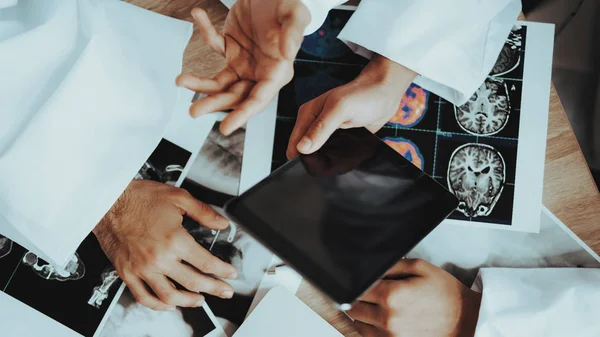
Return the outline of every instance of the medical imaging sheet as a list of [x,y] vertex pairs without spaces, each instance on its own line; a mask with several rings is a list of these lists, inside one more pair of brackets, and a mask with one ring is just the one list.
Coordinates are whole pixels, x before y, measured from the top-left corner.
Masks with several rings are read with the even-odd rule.
[[[518,23],[511,31],[495,65],[489,75],[469,100],[461,106],[457,106],[413,83],[404,95],[397,113],[377,134],[382,140],[457,196],[460,201],[458,208],[445,222],[462,225],[532,232],[539,231],[548,111],[553,34],[552,26],[532,23]],[[306,37],[294,65],[296,71],[293,79],[279,94],[272,169],[276,169],[287,161],[285,152],[299,107],[331,89],[349,82],[357,76],[369,61],[352,52],[337,36],[351,15],[352,10],[332,10],[323,26],[313,34]]]

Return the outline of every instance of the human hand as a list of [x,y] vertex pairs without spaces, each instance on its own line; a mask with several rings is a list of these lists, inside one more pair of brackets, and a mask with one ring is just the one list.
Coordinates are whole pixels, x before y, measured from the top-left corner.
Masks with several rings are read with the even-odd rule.
[[355,319],[354,326],[364,337],[377,336],[394,337],[399,336],[408,337],[412,336],[425,337],[474,337],[482,295],[469,289],[447,272],[422,260],[416,259],[406,259],[399,262],[388,271],[385,278],[376,285],[355,304],[348,314]]
[[[232,298],[233,290],[229,284],[214,277],[231,278],[238,277],[234,267],[220,260],[202,247],[182,226],[183,215],[187,215],[207,227],[218,230],[227,228],[228,220],[215,212],[211,207],[200,202],[194,198],[185,190],[157,182],[142,180],[134,180],[94,230],[102,248],[138,302],[155,310],[173,310],[175,306],[194,307],[202,305],[204,297],[198,293],[202,292],[225,298]],[[175,282],[188,290],[176,289]]]
[[211,112],[234,109],[221,123],[220,130],[224,135],[228,135],[245,124],[253,116],[262,111],[277,94],[281,88],[293,78],[293,61],[302,43],[304,30],[311,20],[310,13],[300,0],[238,0],[231,9],[225,21],[224,34],[218,33],[204,10],[197,8],[192,11],[192,15],[199,26],[205,40],[214,50],[226,58],[227,66],[212,79],[199,78],[189,74],[181,74],[177,79],[177,85],[208,95],[195,101],[190,108],[190,114],[195,117]]
[[375,56],[356,79],[346,84],[331,90],[301,106],[298,113],[298,117],[289,141],[287,152],[287,157],[291,159],[300,153],[309,154],[318,151],[336,129],[343,128],[365,127],[372,132],[376,132],[392,118],[399,108],[402,96],[416,76],[415,72],[381,56]]

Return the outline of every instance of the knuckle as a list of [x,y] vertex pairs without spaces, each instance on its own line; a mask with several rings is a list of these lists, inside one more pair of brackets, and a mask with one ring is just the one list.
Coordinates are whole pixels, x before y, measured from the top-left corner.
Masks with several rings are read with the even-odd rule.
[[313,124],[313,132],[319,132],[325,129],[326,125],[325,121],[321,118],[317,118]]
[[174,291],[169,291],[165,293],[161,299],[165,304],[169,305],[174,306],[178,304],[178,297],[176,292]]
[[196,292],[200,292],[202,289],[203,283],[201,280],[197,279],[190,278],[183,284],[188,290]]
[[216,268],[216,264],[213,259],[207,259],[203,261],[201,265],[201,270],[206,273],[210,273],[214,272]]

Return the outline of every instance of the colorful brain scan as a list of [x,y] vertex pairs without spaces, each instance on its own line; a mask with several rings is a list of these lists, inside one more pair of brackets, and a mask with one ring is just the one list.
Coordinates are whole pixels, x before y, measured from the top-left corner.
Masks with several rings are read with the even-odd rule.
[[401,137],[396,137],[394,138],[388,137],[383,139],[384,142],[405,158],[411,162],[417,167],[423,171],[424,165],[424,159],[418,147],[411,141]]
[[401,102],[400,106],[397,112],[389,122],[389,124],[407,127],[412,127],[418,124],[424,117],[428,107],[429,92],[423,89],[419,86],[412,83],[403,96]]

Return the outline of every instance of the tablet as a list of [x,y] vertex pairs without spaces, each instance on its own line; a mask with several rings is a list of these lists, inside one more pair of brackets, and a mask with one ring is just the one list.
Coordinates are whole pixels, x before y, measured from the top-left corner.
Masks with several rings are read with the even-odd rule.
[[345,307],[352,303],[451,213],[457,206],[458,202],[455,196],[363,127],[336,131],[320,150],[310,155],[302,155],[282,166],[268,177],[226,205],[226,212],[233,221],[244,227],[259,240],[339,305]]

